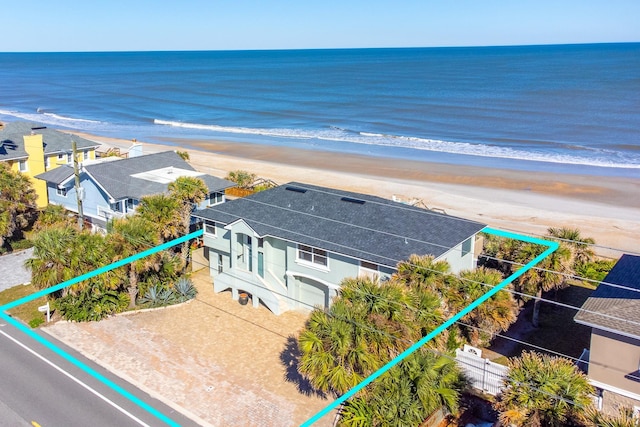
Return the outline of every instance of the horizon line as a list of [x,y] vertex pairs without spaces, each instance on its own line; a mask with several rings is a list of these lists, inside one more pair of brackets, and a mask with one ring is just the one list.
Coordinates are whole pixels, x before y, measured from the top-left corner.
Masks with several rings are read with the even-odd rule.
[[577,42],[559,43],[555,42],[545,43],[519,44],[504,44],[492,45],[488,44],[470,45],[415,46],[347,47],[321,47],[299,48],[257,48],[235,49],[169,49],[165,50],[161,49],[135,50],[86,50],[34,51],[0,51],[0,54],[52,54],[75,53],[154,53],[225,52],[274,52],[297,51],[321,51],[352,50],[390,50],[413,49],[467,49],[500,48],[537,47],[570,46],[605,45],[640,44],[640,40],[636,41],[616,41],[594,42]]

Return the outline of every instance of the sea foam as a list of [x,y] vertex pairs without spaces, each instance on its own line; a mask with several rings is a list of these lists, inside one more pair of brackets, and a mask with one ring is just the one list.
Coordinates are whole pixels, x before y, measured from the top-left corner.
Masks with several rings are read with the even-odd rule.
[[[593,149],[589,148],[591,152],[589,157],[531,150],[521,150],[489,144],[448,141],[416,137],[368,132],[359,132],[334,126],[321,130],[274,128],[275,129],[261,128],[231,127],[216,125],[181,122],[155,119],[153,124],[182,128],[209,131],[216,133],[255,135],[270,137],[303,140],[315,140],[387,147],[405,148],[427,151],[483,157],[568,164],[588,166],[640,169],[640,158],[624,158],[608,150],[600,150],[601,157],[594,156]],[[613,157],[621,157],[614,161]]]

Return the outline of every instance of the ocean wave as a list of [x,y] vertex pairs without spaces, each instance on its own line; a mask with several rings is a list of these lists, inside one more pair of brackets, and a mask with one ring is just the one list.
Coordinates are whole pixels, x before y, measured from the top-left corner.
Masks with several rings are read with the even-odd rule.
[[155,119],[153,124],[175,127],[225,133],[255,135],[280,138],[309,140],[313,139],[340,143],[344,142],[357,144],[420,150],[444,153],[483,157],[589,166],[616,168],[627,168],[640,169],[640,157],[629,155],[619,152],[613,153],[609,150],[599,150],[599,156],[593,155],[589,157],[553,152],[544,152],[476,143],[458,142],[407,136],[367,132],[356,132],[332,126],[325,130],[314,130],[275,128],[271,129],[259,128],[231,127],[171,121]]
[[67,126],[77,124],[101,124],[102,122],[98,121],[64,116],[50,112],[42,108],[38,108],[35,113],[29,113],[7,110],[0,110],[0,115],[13,117],[27,121],[42,123],[50,125],[54,125]]

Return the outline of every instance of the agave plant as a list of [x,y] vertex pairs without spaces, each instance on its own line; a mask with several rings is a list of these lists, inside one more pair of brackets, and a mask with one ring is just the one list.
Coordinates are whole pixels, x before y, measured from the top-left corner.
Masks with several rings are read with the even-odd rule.
[[163,289],[160,285],[156,283],[149,287],[145,294],[140,298],[140,302],[148,305],[152,307],[158,307],[172,304],[176,302],[176,295],[169,289]]
[[178,302],[183,302],[194,298],[197,294],[197,290],[190,278],[182,277],[176,281],[174,285],[174,289]]

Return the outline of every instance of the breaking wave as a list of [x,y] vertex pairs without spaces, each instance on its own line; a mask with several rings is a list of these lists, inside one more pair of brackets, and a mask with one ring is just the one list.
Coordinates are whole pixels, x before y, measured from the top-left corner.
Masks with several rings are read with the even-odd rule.
[[544,152],[532,150],[522,150],[494,145],[475,143],[448,141],[416,137],[367,132],[359,132],[334,126],[321,130],[292,129],[282,128],[259,128],[231,127],[154,119],[153,123],[157,125],[222,133],[233,134],[256,135],[270,137],[304,140],[320,140],[378,146],[404,148],[463,155],[520,160],[616,168],[629,168],[640,169],[640,156],[632,156],[610,150],[602,150],[598,153],[593,153],[591,149],[589,157],[555,152]]

